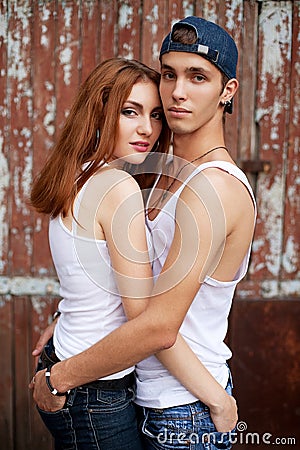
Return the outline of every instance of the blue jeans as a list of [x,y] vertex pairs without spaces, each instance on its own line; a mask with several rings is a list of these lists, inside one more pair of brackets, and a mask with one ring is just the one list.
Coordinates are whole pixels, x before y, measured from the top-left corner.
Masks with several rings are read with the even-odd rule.
[[[38,408],[38,411],[44,423],[55,439],[55,450],[142,450],[142,446],[137,424],[136,413],[136,409],[133,401],[135,397],[135,385],[123,389],[113,390],[85,386],[81,386],[71,390],[67,397],[63,409],[53,412],[47,412]],[[48,357],[54,349],[52,340],[51,339],[45,347]],[[42,361],[39,362],[38,369],[42,368]]]
[[[231,449],[232,446],[230,437],[230,433],[225,433],[217,432],[210,416],[209,409],[204,403],[198,401],[193,403],[164,409],[140,408],[141,420],[141,430],[143,434],[143,446],[145,450],[169,450],[173,449],[180,450],[202,450]],[[232,393],[231,377],[225,390],[231,395]]]
[[48,412],[38,409],[39,413],[45,424],[55,439],[55,450],[142,450],[140,439],[138,432],[135,407],[132,401],[135,395],[133,390],[129,388],[119,391],[110,391],[84,387],[80,387],[72,390],[69,395],[63,409],[55,412]]

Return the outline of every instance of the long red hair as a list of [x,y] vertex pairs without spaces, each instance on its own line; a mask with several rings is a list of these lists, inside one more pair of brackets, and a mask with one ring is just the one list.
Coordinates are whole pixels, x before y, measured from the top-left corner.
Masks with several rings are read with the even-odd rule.
[[[130,93],[134,84],[141,80],[150,80],[159,88],[160,76],[158,72],[138,61],[121,58],[111,58],[99,64],[91,73],[79,89],[63,128],[62,132],[45,165],[34,181],[30,197],[31,203],[38,212],[50,214],[54,217],[61,213],[64,217],[72,207],[76,195],[89,178],[99,169],[104,162],[109,160],[113,153],[117,136],[119,119],[122,108]],[[161,135],[157,143],[154,147],[157,152],[164,153],[168,151],[170,132],[164,117]],[[147,176],[137,175],[141,188],[147,187]],[[83,167],[84,163],[88,163]]]

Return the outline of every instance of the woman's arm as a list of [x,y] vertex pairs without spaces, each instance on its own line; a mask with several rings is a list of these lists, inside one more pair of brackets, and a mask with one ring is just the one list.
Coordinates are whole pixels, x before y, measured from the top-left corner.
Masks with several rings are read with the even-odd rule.
[[[140,191],[131,181],[127,179],[128,191],[126,191],[125,182],[115,189],[113,196],[109,196],[103,203],[99,220],[103,227],[118,285],[119,291],[122,296],[124,309],[129,320],[136,317],[146,309],[153,286],[152,279],[152,272],[149,261],[145,229],[145,222],[143,204]],[[234,428],[236,417],[236,407],[235,402],[204,366],[179,333],[173,348],[157,353],[157,357],[168,370],[194,395],[208,406],[215,418],[217,429],[221,431],[227,431]]]

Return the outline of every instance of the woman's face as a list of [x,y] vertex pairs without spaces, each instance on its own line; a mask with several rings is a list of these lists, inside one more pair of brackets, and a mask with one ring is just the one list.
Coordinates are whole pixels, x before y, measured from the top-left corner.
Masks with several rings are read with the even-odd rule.
[[162,107],[157,87],[151,80],[137,82],[133,87],[129,96],[124,104],[120,114],[119,125],[116,144],[112,159],[122,158],[127,162],[134,164],[141,164],[153,147],[158,139],[162,129]]

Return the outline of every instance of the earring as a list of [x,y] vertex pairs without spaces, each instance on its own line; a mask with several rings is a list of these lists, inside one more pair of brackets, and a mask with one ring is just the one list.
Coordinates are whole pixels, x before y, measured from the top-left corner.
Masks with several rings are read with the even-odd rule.
[[96,142],[94,148],[95,149],[96,149],[99,143],[100,139],[100,131],[97,127],[96,134]]
[[151,152],[156,152],[158,149],[160,144],[159,139],[156,143],[156,146],[151,149]]
[[221,104],[226,107],[232,106],[231,105],[232,99],[228,100],[227,100]]

